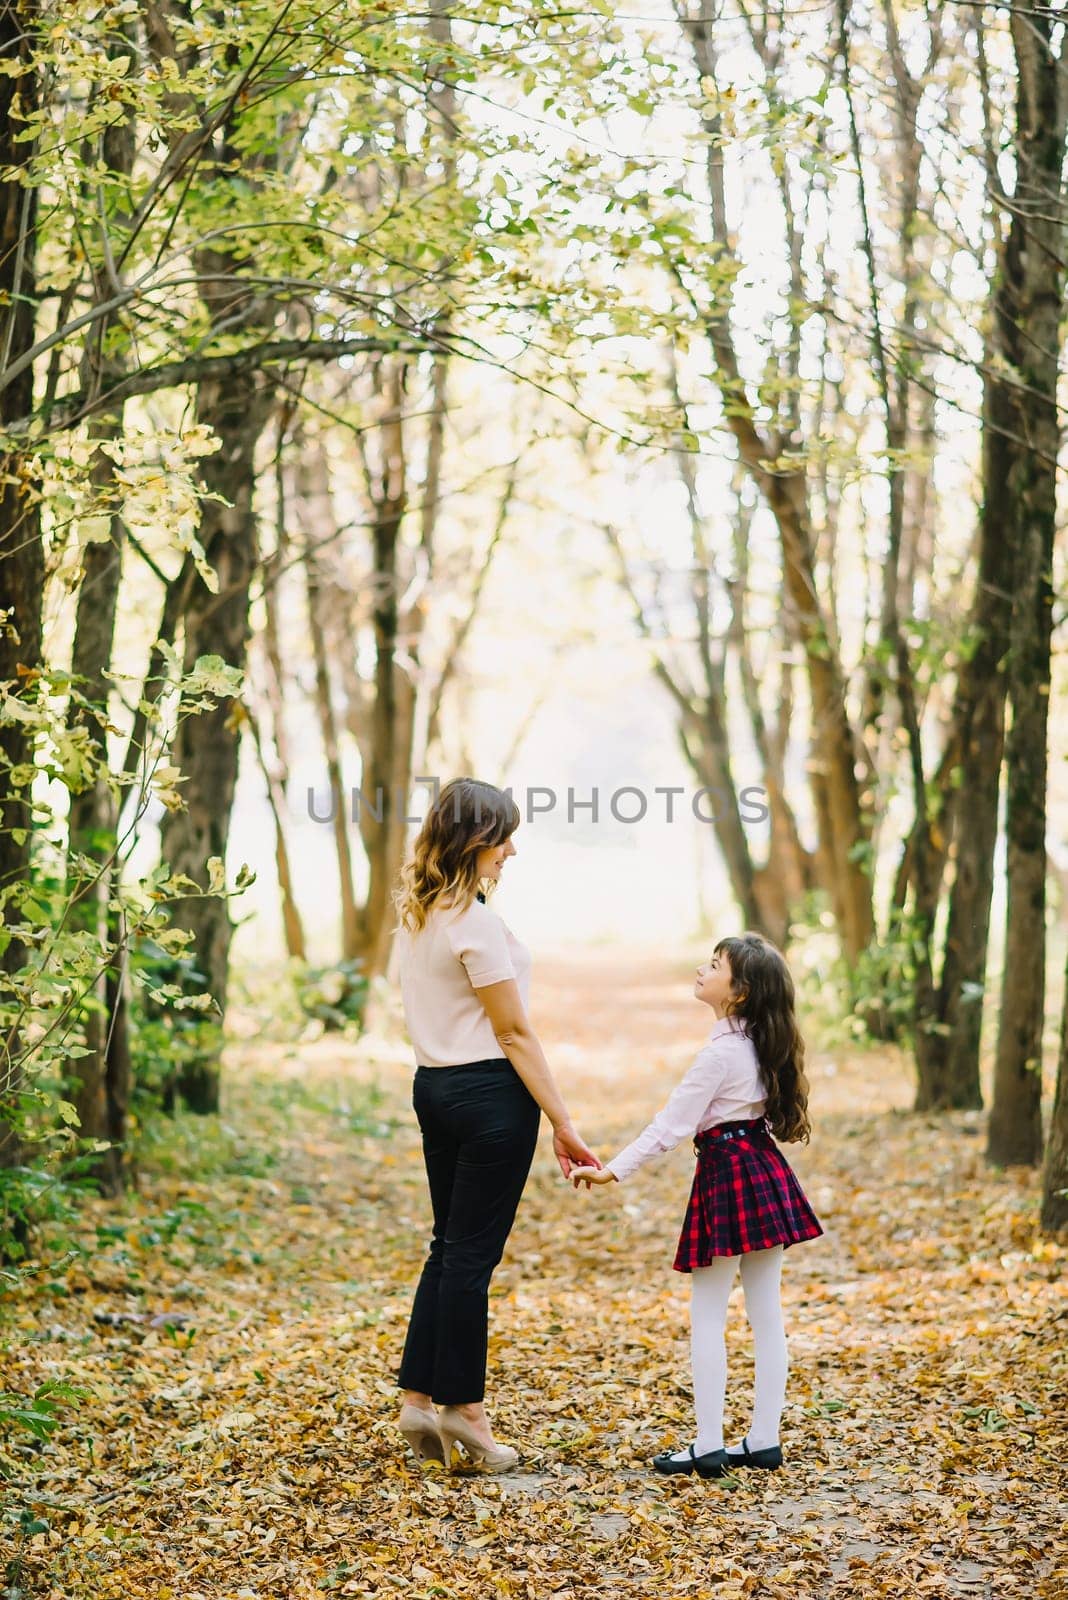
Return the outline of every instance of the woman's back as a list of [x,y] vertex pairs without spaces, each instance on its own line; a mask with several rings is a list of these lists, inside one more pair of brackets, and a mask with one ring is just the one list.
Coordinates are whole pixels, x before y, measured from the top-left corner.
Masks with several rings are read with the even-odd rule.
[[414,933],[403,927],[398,931],[399,975],[406,1022],[418,1065],[446,1067],[503,1055],[475,988],[510,979],[517,981],[524,1007],[528,1007],[531,960],[528,950],[511,932],[497,913],[476,899],[464,911],[452,906],[430,909],[425,927]]

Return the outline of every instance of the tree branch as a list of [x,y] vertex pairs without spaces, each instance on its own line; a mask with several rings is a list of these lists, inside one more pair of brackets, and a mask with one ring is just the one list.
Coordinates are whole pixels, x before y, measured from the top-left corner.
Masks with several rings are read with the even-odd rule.
[[[133,397],[188,384],[236,377],[278,363],[331,361],[344,356],[377,353],[407,354],[440,353],[440,338],[429,339],[371,338],[363,336],[337,340],[293,339],[271,341],[226,355],[190,357],[133,372],[94,393],[82,389],[60,399],[47,417],[45,431],[61,431],[75,426],[87,417]],[[40,410],[12,422],[5,430],[6,436],[16,438],[26,435],[45,413]]]

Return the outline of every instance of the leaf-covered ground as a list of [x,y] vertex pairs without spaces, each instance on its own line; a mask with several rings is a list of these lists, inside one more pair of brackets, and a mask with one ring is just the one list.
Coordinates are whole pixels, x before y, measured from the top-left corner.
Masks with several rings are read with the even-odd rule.
[[[1036,1178],[986,1171],[979,1119],[914,1117],[907,1065],[893,1052],[810,1046],[815,1139],[791,1154],[828,1233],[787,1253],[785,1283],[792,1366],[784,1433],[787,1470],[726,1483],[656,1479],[646,1461],[657,1448],[691,1438],[686,1279],[669,1269],[693,1159],[683,1147],[620,1187],[578,1195],[559,1178],[545,1138],[492,1296],[491,1401],[498,1436],[521,1447],[523,1470],[503,1478],[418,1470],[395,1435],[394,1372],[428,1218],[410,1090],[409,1054],[389,1018],[357,1045],[329,1038],[287,1045],[249,1015],[228,1053],[225,1115],[210,1129],[184,1121],[143,1166],[139,1194],[118,1206],[95,1202],[84,1218],[85,1256],[58,1269],[45,1263],[35,1288],[8,1306],[2,1387],[27,1394],[46,1377],[73,1378],[92,1396],[45,1445],[8,1445],[7,1521],[26,1509],[49,1526],[20,1543],[6,1538],[8,1596],[69,1596],[84,1600],[296,1600],[327,1595],[434,1597],[781,1597],[792,1600],[959,1596],[1059,1600],[1068,1594],[1065,1437],[1068,1311],[1064,1250],[1035,1239]],[[690,1061],[710,1019],[688,992],[692,950],[648,955],[603,948],[538,960],[536,1022],[583,1131],[607,1157],[638,1129]],[[732,1436],[745,1430],[751,1367],[739,1290],[730,1329]]]

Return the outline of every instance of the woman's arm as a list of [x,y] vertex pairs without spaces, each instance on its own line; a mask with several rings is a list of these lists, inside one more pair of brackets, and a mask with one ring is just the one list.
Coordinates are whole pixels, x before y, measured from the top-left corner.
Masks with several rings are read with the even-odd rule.
[[600,1168],[601,1163],[577,1133],[544,1054],[541,1044],[528,1019],[516,979],[508,979],[474,988],[503,1052],[553,1126],[555,1152],[564,1176],[568,1177],[573,1166]]

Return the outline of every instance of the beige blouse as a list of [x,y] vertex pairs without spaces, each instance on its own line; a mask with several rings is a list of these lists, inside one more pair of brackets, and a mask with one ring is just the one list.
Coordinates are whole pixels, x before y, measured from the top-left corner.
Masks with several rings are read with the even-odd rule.
[[432,908],[425,928],[414,934],[402,927],[397,932],[400,985],[408,1032],[418,1065],[444,1067],[505,1056],[475,990],[506,979],[516,979],[524,1007],[529,1007],[531,954],[489,906],[476,900],[465,910]]

